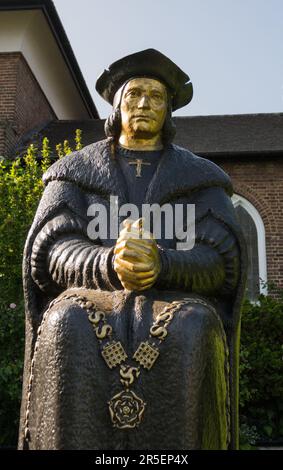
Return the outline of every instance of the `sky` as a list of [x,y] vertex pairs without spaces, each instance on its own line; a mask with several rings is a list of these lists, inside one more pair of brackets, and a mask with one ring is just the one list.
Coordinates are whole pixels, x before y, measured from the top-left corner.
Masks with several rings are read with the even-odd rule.
[[194,89],[194,96],[190,104],[174,113],[179,116],[260,113],[272,113],[283,112],[283,0],[96,0],[53,0],[66,32],[86,82],[101,118],[107,117],[112,108],[98,94],[95,89],[96,79],[111,63],[129,54],[148,48],[154,48],[166,55],[190,76]]

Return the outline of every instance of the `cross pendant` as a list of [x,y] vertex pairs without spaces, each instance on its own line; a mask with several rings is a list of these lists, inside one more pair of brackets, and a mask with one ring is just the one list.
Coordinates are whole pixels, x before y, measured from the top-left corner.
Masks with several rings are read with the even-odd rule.
[[132,165],[136,165],[136,177],[142,177],[141,170],[142,172],[142,165],[149,165],[152,163],[146,162],[145,162],[141,159],[137,159],[134,161],[130,161],[129,164]]

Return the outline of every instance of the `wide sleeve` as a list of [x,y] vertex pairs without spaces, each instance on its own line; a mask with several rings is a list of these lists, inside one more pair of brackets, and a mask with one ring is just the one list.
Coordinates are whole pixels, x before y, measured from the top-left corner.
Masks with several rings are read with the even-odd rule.
[[[237,239],[230,227],[225,222],[225,213],[222,212],[221,217],[217,217],[215,211],[208,209],[206,214],[201,216],[196,222],[195,231],[195,243],[193,248],[189,250],[184,250],[168,249],[160,247],[160,254],[162,263],[162,267],[156,287],[171,289],[179,289],[204,295],[219,295],[226,297],[234,293],[238,284],[240,273],[240,251]],[[229,219],[233,218],[233,207],[229,207]]]
[[94,243],[87,237],[87,224],[85,220],[66,208],[63,209],[44,224],[35,239],[32,247],[31,260],[31,275],[35,283],[39,286],[41,290],[50,293],[57,293],[67,288],[74,287],[83,287],[95,289],[110,290],[110,291],[123,288],[112,266],[113,253],[114,247],[108,247],[102,246],[98,239]]

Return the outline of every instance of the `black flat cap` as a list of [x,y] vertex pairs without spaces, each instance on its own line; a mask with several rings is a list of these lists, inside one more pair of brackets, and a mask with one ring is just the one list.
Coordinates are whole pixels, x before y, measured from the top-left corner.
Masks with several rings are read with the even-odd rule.
[[132,78],[144,76],[158,79],[168,87],[172,95],[172,109],[173,111],[186,105],[191,101],[193,94],[193,88],[189,76],[182,71],[178,66],[167,57],[155,49],[148,49],[127,56],[111,64],[108,69],[103,72],[96,81],[96,90],[108,103],[113,104],[113,100],[116,93],[123,84]]

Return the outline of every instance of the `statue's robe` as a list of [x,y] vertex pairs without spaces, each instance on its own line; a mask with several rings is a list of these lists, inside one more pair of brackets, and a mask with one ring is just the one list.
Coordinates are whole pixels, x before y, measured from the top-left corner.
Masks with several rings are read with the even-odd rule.
[[[111,141],[105,140],[89,146],[54,163],[44,175],[45,189],[26,243],[24,258],[24,291],[26,306],[26,344],[19,448],[41,449],[221,449],[237,447],[237,406],[239,317],[244,288],[246,257],[244,244],[231,201],[232,189],[230,179],[217,165],[175,145],[170,145],[165,149],[146,193],[144,203],[195,204],[196,216],[196,243],[192,250],[176,250],[176,240],[167,240],[163,234],[158,242],[162,263],[161,273],[153,288],[140,293],[124,291],[112,265],[115,239],[90,240],[87,235],[88,218],[87,211],[91,204],[101,203],[109,210],[110,195],[118,196],[119,207],[128,202],[125,180],[117,162],[111,154]],[[157,313],[166,305],[175,300],[187,299],[186,304],[180,307],[168,328],[168,335],[160,346],[160,356],[151,370],[144,370],[133,386],[133,391],[147,403],[143,419],[138,428],[123,430],[114,428],[110,419],[107,402],[122,389],[118,369],[109,370],[101,356],[97,340],[85,309],[66,297],[51,307],[49,302],[67,293],[76,294],[90,300],[107,313],[107,320],[113,327],[115,338],[122,343],[130,358],[140,342],[149,338],[149,330]]]

